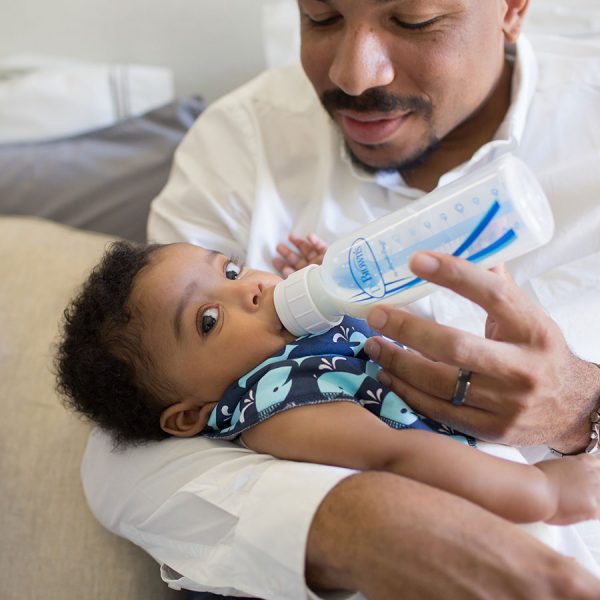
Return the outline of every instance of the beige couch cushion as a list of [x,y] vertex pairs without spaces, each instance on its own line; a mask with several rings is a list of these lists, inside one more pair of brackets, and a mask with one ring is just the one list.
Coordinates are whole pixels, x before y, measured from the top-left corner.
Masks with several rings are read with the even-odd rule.
[[79,465],[90,427],[64,409],[54,391],[51,345],[57,340],[57,326],[63,309],[90,267],[96,262],[110,238],[76,230],[37,219],[2,217],[0,221],[0,399],[3,425],[0,437],[0,489],[2,509],[0,513],[0,562],[3,574],[0,595],[4,600],[44,599],[49,600],[165,599],[184,596],[167,588],[160,579],[158,565],[137,547],[103,530],[87,509],[79,478]]

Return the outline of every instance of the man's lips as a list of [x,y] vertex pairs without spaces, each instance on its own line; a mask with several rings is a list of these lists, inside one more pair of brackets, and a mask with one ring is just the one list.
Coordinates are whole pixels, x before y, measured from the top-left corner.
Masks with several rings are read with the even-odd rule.
[[346,136],[351,140],[358,143],[368,145],[374,145],[381,144],[385,142],[394,135],[411,114],[411,112],[397,113],[358,113],[342,110],[337,112],[340,116],[341,126]]

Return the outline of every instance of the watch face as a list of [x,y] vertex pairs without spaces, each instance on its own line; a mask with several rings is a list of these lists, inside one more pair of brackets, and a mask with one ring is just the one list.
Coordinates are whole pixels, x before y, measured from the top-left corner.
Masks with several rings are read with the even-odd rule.
[[591,427],[590,438],[590,442],[586,448],[585,452],[589,454],[596,454],[600,452],[600,407],[597,407],[592,413],[590,417]]
[[597,424],[593,426],[591,436],[590,435],[591,440],[586,449],[584,453],[591,454],[596,454],[600,453],[598,430],[598,426]]
[[[600,401],[599,399],[597,407],[592,413],[590,417],[591,427],[590,438],[590,442],[587,447],[585,452],[589,454],[600,454]],[[599,368],[600,368],[600,364],[594,363]]]

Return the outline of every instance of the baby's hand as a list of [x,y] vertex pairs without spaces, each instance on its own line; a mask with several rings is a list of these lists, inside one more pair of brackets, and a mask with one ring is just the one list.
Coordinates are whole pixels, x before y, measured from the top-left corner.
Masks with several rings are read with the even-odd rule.
[[320,265],[328,246],[319,238],[315,234],[311,233],[304,239],[294,234],[288,235],[288,240],[295,248],[295,250],[284,244],[278,244],[276,249],[280,256],[273,259],[272,263],[275,268],[285,277],[298,270],[310,264]]
[[580,455],[565,457],[561,459],[543,461],[535,465],[545,473],[557,495],[558,502],[555,515],[545,522],[557,525],[565,525],[580,521],[600,518],[600,456],[581,454]]

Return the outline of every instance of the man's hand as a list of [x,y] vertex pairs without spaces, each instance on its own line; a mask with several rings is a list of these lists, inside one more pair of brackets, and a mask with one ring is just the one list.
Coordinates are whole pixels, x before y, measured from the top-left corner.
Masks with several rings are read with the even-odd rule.
[[457,496],[393,474],[378,472],[363,472],[344,479],[329,492],[322,502],[312,522],[306,548],[306,574],[309,585],[314,589],[360,590],[368,600],[461,600],[465,599],[524,600],[595,600],[600,597],[600,582],[572,559],[558,554],[514,525]]
[[[371,310],[368,319],[369,324],[384,335],[418,351],[408,352],[380,338],[371,338],[366,348],[372,358],[384,367],[380,378],[420,413],[484,440],[522,446],[545,444],[564,452],[581,451],[589,440],[589,417],[600,396],[600,369],[578,358],[571,353],[559,328],[537,305],[525,296],[503,269],[487,271],[455,257],[421,251],[412,257],[410,267],[416,275],[452,290],[481,306],[488,314],[485,338],[434,323],[393,307],[380,306]],[[472,371],[464,406],[453,406],[450,401],[458,376],[458,367]]]
[[325,253],[327,249],[327,245],[315,234],[311,233],[304,239],[291,233],[288,238],[289,242],[294,246],[294,250],[285,244],[278,244],[276,249],[280,256],[273,259],[272,264],[285,278],[292,273],[305,267],[310,264],[321,264]]

